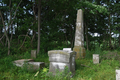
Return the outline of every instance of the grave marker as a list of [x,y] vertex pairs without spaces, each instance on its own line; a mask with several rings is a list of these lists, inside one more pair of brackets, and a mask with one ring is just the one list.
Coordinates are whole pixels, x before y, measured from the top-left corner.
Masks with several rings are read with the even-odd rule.
[[81,9],[79,9],[77,13],[76,27],[75,38],[74,46],[73,51],[77,52],[76,59],[80,58],[84,58],[85,57],[85,53],[84,42],[84,35],[82,34],[84,34],[83,30],[84,32],[83,21],[83,13]]
[[93,62],[94,64],[98,64],[99,62],[99,54],[93,54]]
[[54,76],[55,74],[56,76],[56,70],[58,70],[60,72],[64,71],[65,67],[68,66],[69,71],[73,73],[71,74],[74,75],[75,71],[75,60],[76,52],[67,50],[50,50],[52,51],[48,51],[49,61],[50,61],[49,72],[52,72]]
[[116,69],[116,80],[120,80],[120,70]]
[[36,58],[36,50],[31,50],[31,58]]

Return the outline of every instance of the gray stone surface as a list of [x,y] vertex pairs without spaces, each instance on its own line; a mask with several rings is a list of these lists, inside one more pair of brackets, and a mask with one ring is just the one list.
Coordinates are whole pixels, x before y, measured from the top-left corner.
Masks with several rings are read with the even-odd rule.
[[50,50],[52,51],[48,51],[48,54],[50,63],[49,68],[49,72],[51,72],[55,75],[56,74],[56,70],[60,71],[60,72],[64,71],[65,67],[67,66],[70,72],[72,72],[73,75],[75,72],[75,60],[76,52],[72,51],[64,50],[66,51],[62,50]]
[[116,69],[116,80],[120,80],[120,70],[118,69]]
[[66,50],[71,51],[71,48],[63,48],[63,50]]
[[36,58],[36,50],[31,50],[31,58]]
[[77,52],[76,59],[80,58],[84,58],[85,57],[85,53],[84,42],[84,33],[83,20],[83,12],[80,8],[77,12],[77,16],[76,25],[75,38],[74,46],[73,51]]
[[22,67],[25,62],[33,62],[35,60],[31,59],[19,59],[21,60],[16,60],[12,63],[15,65],[19,67]]
[[45,63],[43,62],[28,62],[29,66],[30,64],[33,70],[43,69],[41,68],[45,67]]
[[45,65],[45,63],[43,62],[33,62],[33,59],[19,59],[21,60],[16,60],[12,63],[15,65],[22,68],[26,67],[26,69],[30,70],[34,70],[35,71],[39,69],[40,67],[40,69],[44,67]]
[[76,27],[75,38],[75,42],[74,46],[84,46],[84,35],[82,34],[84,34],[83,30],[84,32],[83,28],[84,30],[83,23],[83,12],[80,8],[77,13]]
[[94,64],[98,64],[99,62],[99,54],[93,54],[93,62]]

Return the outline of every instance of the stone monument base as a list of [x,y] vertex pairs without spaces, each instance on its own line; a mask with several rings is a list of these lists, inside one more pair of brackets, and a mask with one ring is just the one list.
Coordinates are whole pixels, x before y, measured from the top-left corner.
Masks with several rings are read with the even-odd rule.
[[66,72],[69,73],[70,72],[73,74],[70,76],[73,76],[75,72],[75,60],[76,52],[67,50],[50,50],[52,51],[48,51],[48,54],[50,63],[49,68],[49,72],[52,72],[53,76],[54,75],[58,74],[56,73],[59,72],[57,73],[62,72],[63,75],[65,71]]
[[73,51],[77,52],[76,57],[76,59],[83,58],[85,57],[85,48],[80,46],[75,46],[73,49]]

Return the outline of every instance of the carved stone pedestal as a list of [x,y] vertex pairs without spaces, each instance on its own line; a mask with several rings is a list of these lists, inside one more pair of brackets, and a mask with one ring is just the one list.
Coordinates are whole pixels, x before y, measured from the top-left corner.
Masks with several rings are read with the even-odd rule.
[[73,75],[75,72],[75,60],[76,52],[72,51],[70,51],[64,50],[66,51],[62,50],[50,50],[52,51],[48,51],[49,61],[50,61],[49,72],[52,72],[54,76],[55,75],[56,75],[57,72],[55,71],[59,71],[60,72],[64,71],[65,67],[68,67],[69,72],[72,72]]
[[84,58],[85,56],[85,48],[80,46],[75,46],[73,49],[73,51],[77,52],[76,57],[76,59],[80,58]]

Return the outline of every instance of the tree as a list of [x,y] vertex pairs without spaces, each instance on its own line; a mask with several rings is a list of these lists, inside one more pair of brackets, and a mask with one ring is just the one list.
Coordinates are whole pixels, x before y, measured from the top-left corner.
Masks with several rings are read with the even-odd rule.
[[41,6],[40,8],[41,4],[41,0],[38,0],[38,38],[37,51],[37,55],[39,53],[40,49],[40,16],[41,12],[40,14]]
[[[0,9],[0,14],[2,21],[3,25],[6,38],[8,42],[8,56],[10,53],[10,40],[8,36],[7,31],[13,23],[13,21],[14,20],[10,21],[11,22],[7,24],[10,24],[8,25],[8,29],[6,31],[5,20],[4,21],[3,16],[1,11]],[[13,18],[14,19],[16,15],[17,10],[19,6],[22,1],[23,0],[21,0],[18,5],[17,7],[14,15]],[[10,0],[10,4],[11,6],[11,2]],[[10,12],[11,14],[11,10],[9,10]],[[11,19],[10,18],[10,20],[11,20]]]

